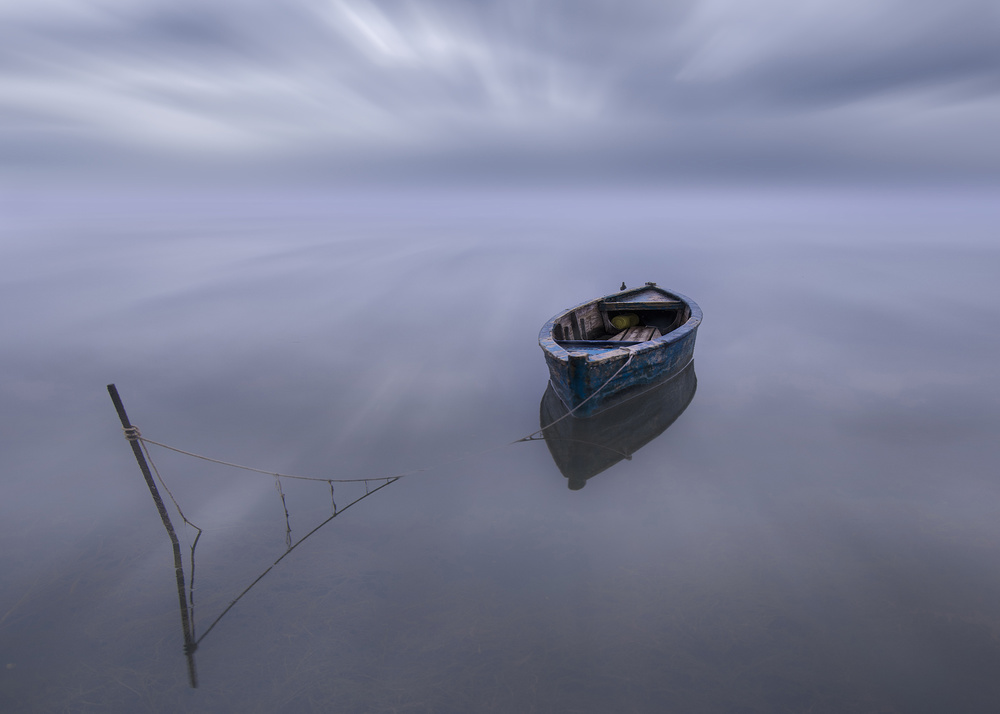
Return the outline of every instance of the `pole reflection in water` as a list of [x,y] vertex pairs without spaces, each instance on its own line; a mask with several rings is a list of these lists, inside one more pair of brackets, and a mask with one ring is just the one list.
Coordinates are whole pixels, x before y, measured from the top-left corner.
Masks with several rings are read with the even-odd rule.
[[574,417],[548,384],[540,405],[540,426],[548,448],[556,465],[567,479],[569,488],[573,490],[582,489],[588,480],[625,459],[630,459],[634,453],[660,435],[683,413],[694,397],[697,383],[693,362],[672,378],[611,406],[592,416],[585,418]]

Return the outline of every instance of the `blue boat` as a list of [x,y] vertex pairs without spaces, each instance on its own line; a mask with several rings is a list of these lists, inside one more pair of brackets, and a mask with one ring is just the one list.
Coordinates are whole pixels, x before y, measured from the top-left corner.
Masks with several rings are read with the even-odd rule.
[[539,334],[539,342],[549,368],[551,387],[574,417],[585,417],[595,414],[651,384],[679,374],[693,358],[696,334],[702,319],[702,311],[694,301],[678,293],[660,288],[654,283],[646,283],[643,287],[628,289],[586,302],[558,314],[546,323]]

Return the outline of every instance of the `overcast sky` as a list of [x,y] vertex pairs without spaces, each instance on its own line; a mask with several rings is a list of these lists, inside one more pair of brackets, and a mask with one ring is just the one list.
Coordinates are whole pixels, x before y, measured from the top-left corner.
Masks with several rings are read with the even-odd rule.
[[988,0],[395,0],[0,0],[0,158],[5,175],[186,172],[380,178],[637,179],[847,179],[996,181],[1000,176],[1000,1]]

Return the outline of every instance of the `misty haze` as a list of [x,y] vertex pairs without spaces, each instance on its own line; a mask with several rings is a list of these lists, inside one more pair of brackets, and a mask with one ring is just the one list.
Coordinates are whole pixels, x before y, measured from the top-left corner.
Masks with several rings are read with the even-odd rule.
[[[0,457],[5,578],[0,583],[0,708],[14,712],[943,712],[996,712],[1000,706],[1000,486],[997,482],[1000,321],[1000,143],[1000,12],[992,2],[571,2],[402,3],[354,0],[70,2],[42,0],[0,6],[0,288],[3,292]],[[649,281],[693,298],[704,312],[692,363],[671,385],[578,422],[550,390],[538,330],[567,307]],[[115,384],[135,429],[124,433],[106,385]],[[147,484],[132,447],[153,467]]]

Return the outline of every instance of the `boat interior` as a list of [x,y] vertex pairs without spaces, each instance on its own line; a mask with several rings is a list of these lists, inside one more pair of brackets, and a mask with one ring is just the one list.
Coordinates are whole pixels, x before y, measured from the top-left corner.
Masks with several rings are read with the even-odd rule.
[[684,324],[690,316],[690,311],[685,303],[665,296],[659,291],[648,291],[637,295],[609,297],[573,310],[556,320],[553,326],[553,338],[563,348],[604,350],[643,343],[668,333]]

